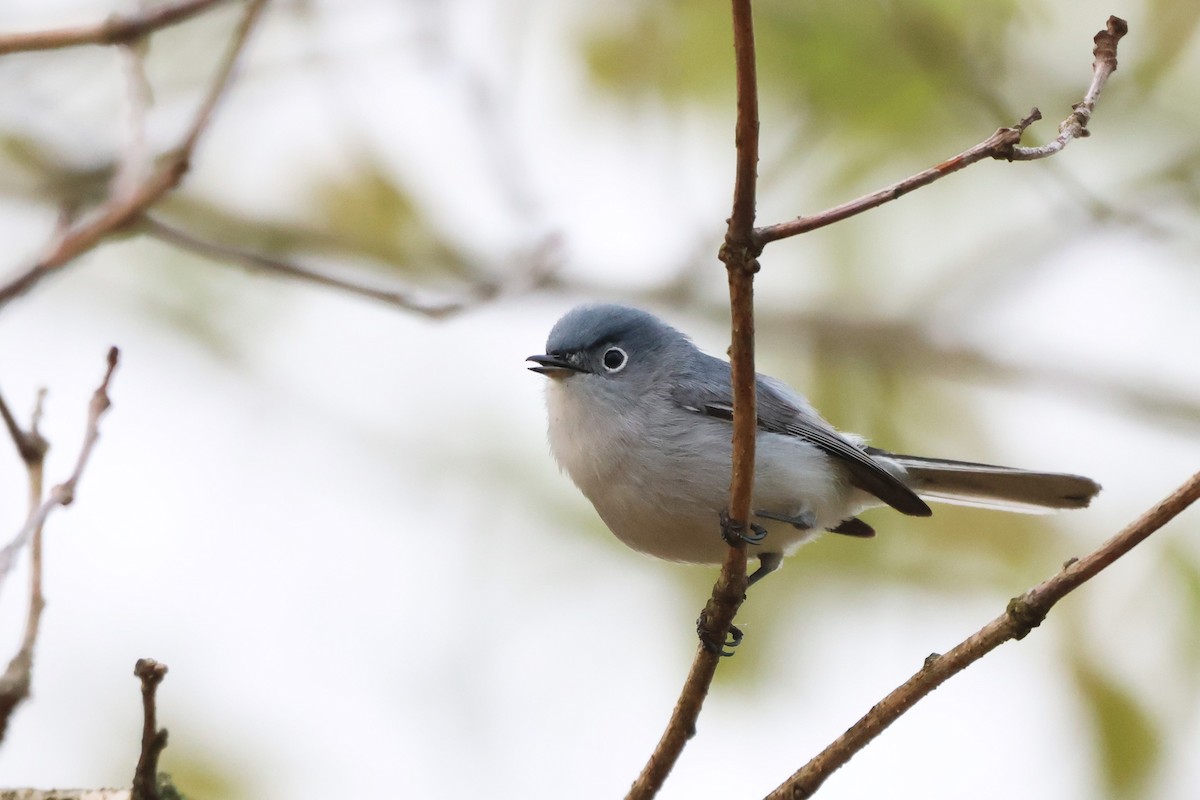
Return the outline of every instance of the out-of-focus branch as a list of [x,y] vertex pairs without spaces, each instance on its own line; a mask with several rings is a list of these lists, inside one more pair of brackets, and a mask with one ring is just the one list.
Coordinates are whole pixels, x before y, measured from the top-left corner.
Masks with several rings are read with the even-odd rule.
[[167,729],[158,729],[156,718],[156,693],[158,685],[163,681],[168,670],[167,666],[151,659],[139,659],[135,664],[134,675],[140,679],[143,702],[143,728],[141,749],[132,784],[131,800],[159,800],[158,771],[158,759],[167,744]]
[[23,33],[0,34],[0,55],[17,52],[54,50],[86,45],[110,45],[131,43],[159,29],[181,23],[228,0],[180,0],[142,9],[135,14],[111,16],[102,22],[91,25]]
[[26,465],[30,480],[30,511],[25,525],[14,539],[0,551],[0,588],[11,570],[16,555],[27,542],[31,542],[31,572],[29,609],[21,645],[0,679],[0,741],[2,741],[12,712],[28,695],[31,682],[33,655],[45,603],[42,591],[42,531],[46,518],[55,507],[68,505],[73,501],[78,484],[99,436],[99,420],[111,404],[108,395],[108,388],[118,361],[118,350],[114,347],[109,350],[106,372],[89,405],[85,436],[73,471],[67,480],[53,488],[46,499],[42,501],[43,461],[48,445],[38,431],[44,392],[40,393],[29,431],[22,431],[4,402],[0,398],[0,412]]
[[741,637],[732,623],[745,595],[747,583],[745,541],[743,536],[748,529],[753,478],[757,424],[754,356],[753,281],[761,249],[753,242],[756,196],[759,122],[753,22],[751,0],[732,0],[732,21],[737,91],[737,114],[735,130],[736,170],[731,217],[720,256],[727,269],[730,290],[733,403],[733,439],[732,472],[728,513],[721,517],[721,531],[730,547],[710,597],[697,623],[701,643],[665,731],[626,799],[647,800],[657,794],[696,728],[696,722],[731,630],[736,644]]
[[48,790],[30,789],[8,789],[0,791],[0,800],[131,800],[131,792],[127,789],[52,789]]
[[119,45],[117,49],[121,59],[127,86],[128,108],[128,129],[126,146],[109,187],[110,196],[116,201],[131,196],[147,177],[152,166],[146,140],[146,121],[149,108],[152,102],[152,90],[145,72],[144,56],[146,40],[139,40],[131,43]]
[[1108,20],[1106,29],[1095,36],[1093,79],[1083,101],[1075,106],[1072,113],[1060,126],[1060,134],[1055,141],[1042,147],[1028,148],[1019,146],[1024,130],[1042,117],[1037,108],[1013,127],[1000,129],[975,146],[933,167],[880,190],[811,216],[803,216],[786,222],[760,227],[755,230],[754,239],[760,247],[770,242],[802,234],[834,223],[900,198],[908,193],[985,159],[1014,160],[1030,160],[1047,157],[1062,150],[1071,140],[1087,136],[1086,126],[1094,109],[1098,95],[1117,65],[1117,42],[1128,31],[1127,22],[1112,15]]
[[940,377],[960,382],[1052,388],[1059,397],[1064,391],[1083,399],[1150,417],[1160,423],[1200,430],[1200,402],[1177,391],[1122,378],[1097,376],[1064,361],[1054,365],[1043,365],[1002,358],[972,344],[948,344],[935,331],[938,320],[869,321],[822,313],[803,314],[763,312],[759,314],[759,327],[775,331],[833,357],[850,357],[874,362],[880,369],[896,369],[907,374]]
[[436,319],[449,317],[506,293],[540,285],[552,269],[551,262],[557,248],[555,240],[545,242],[531,255],[527,268],[520,271],[523,286],[493,283],[481,283],[467,292],[466,296],[456,300],[436,302],[421,299],[411,289],[374,287],[362,282],[320,271],[301,264],[206,240],[145,214],[139,222],[139,230],[149,235],[180,248],[208,258],[237,265],[252,272],[287,278],[306,283],[332,288]]
[[1043,621],[1053,606],[1066,595],[1088,581],[1200,499],[1200,475],[1199,471],[1170,495],[1084,558],[1068,561],[1059,573],[1011,601],[1004,613],[990,622],[945,654],[931,654],[917,673],[873,707],[866,715],[769,795],[766,800],[798,800],[811,797],[826,779],[910,708],[944,682],[1007,641],[1023,638]]
[[187,171],[198,140],[208,128],[216,107],[228,88],[233,71],[250,33],[267,0],[249,0],[246,11],[221,62],[210,89],[201,103],[179,145],[160,159],[157,167],[145,181],[126,193],[110,195],[102,205],[82,220],[56,235],[44,255],[33,265],[0,286],[0,307],[29,290],[41,280],[95,247],[108,236],[132,222],[170,190],[178,185]]

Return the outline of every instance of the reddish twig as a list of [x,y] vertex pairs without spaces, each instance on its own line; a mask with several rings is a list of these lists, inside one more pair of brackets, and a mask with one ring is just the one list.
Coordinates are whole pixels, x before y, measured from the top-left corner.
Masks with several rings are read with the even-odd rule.
[[814,215],[798,217],[786,222],[760,227],[755,230],[753,240],[760,249],[768,243],[821,228],[900,198],[908,193],[985,159],[1014,160],[1030,160],[1047,157],[1062,150],[1070,141],[1087,135],[1086,127],[1100,92],[1117,65],[1117,42],[1128,31],[1125,21],[1114,16],[1109,18],[1106,29],[1096,34],[1092,81],[1083,101],[1075,106],[1072,113],[1060,126],[1060,134],[1055,141],[1042,147],[1028,148],[1018,146],[1024,132],[1033,122],[1041,119],[1041,112],[1034,108],[1029,115],[1010,128],[1001,128],[979,144],[933,167],[885,188]]
[[0,740],[2,740],[12,712],[28,696],[31,683],[33,656],[45,603],[42,591],[42,532],[46,518],[55,507],[68,505],[73,501],[77,486],[99,435],[99,421],[109,407],[108,388],[118,361],[118,349],[110,348],[106,372],[90,403],[84,440],[73,471],[66,481],[53,488],[45,501],[41,500],[44,456],[48,446],[38,431],[44,392],[40,393],[29,432],[21,431],[1,398],[0,412],[27,467],[30,480],[30,513],[24,526],[15,538],[0,551],[0,588],[11,569],[16,556],[26,543],[31,543],[30,603],[21,645],[0,679]]
[[188,170],[198,140],[208,128],[217,105],[227,89],[235,66],[251,31],[267,0],[250,0],[211,86],[178,146],[159,160],[158,166],[146,180],[132,189],[111,196],[90,215],[57,235],[45,254],[35,263],[0,287],[0,307],[28,291],[41,280],[95,247],[108,236],[129,224],[180,182]]
[[1097,575],[1200,498],[1200,475],[1199,471],[1170,495],[1084,558],[1069,561],[1058,574],[1010,601],[1005,613],[994,619],[944,655],[931,655],[920,670],[876,705],[854,725],[769,795],[766,800],[795,800],[811,797],[826,779],[910,708],[944,682],[1005,642],[1022,639],[1043,621],[1053,606],[1066,595]]
[[143,729],[140,755],[132,783],[131,800],[159,800],[158,759],[167,744],[168,734],[166,729],[158,729],[156,719],[156,690],[168,671],[167,666],[151,659],[139,659],[135,664],[134,675],[140,679],[143,704]]
[[747,583],[745,545],[741,538],[749,520],[756,444],[756,414],[753,307],[753,278],[758,269],[757,257],[761,249],[753,243],[756,195],[759,121],[752,12],[750,0],[732,0],[732,21],[737,81],[736,172],[732,212],[720,257],[728,269],[731,311],[731,359],[733,390],[733,455],[729,510],[721,520],[722,534],[731,545],[710,598],[697,624],[702,641],[663,735],[627,796],[628,800],[644,800],[657,794],[696,728],[696,723],[738,609],[743,601]]
[[78,46],[128,44],[162,28],[183,22],[228,0],[182,0],[175,2],[141,9],[136,14],[111,16],[103,22],[85,26],[24,33],[0,34],[0,55],[18,52],[56,50]]

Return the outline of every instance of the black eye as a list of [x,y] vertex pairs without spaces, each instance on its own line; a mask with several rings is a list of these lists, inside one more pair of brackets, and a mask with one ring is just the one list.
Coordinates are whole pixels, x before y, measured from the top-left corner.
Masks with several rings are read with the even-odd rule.
[[620,348],[615,346],[610,348],[604,353],[603,360],[603,364],[607,371],[612,372],[620,371],[627,364],[627,354]]

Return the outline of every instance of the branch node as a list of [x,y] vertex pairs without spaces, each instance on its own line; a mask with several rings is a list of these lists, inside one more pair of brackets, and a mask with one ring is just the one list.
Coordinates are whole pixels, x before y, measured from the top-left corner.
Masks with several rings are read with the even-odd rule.
[[749,275],[753,275],[759,272],[761,267],[758,258],[764,249],[765,243],[761,242],[753,230],[748,240],[740,241],[734,241],[728,236],[720,248],[718,254],[719,260],[723,262],[729,270],[737,270]]
[[1016,627],[1012,638],[1019,640],[1024,638],[1044,621],[1048,613],[1041,605],[1030,602],[1027,595],[1022,596],[1011,599],[1006,608],[1006,614]]

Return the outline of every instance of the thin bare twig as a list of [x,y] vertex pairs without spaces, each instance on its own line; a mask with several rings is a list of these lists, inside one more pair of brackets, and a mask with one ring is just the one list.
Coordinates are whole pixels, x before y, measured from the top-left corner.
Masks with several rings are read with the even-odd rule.
[[930,655],[920,670],[876,705],[852,727],[767,796],[767,800],[798,800],[812,796],[826,779],[910,708],[944,682],[1007,641],[1022,639],[1043,621],[1053,606],[1065,596],[1098,574],[1200,499],[1200,475],[1199,471],[1170,495],[1084,558],[1068,562],[1058,574],[1010,601],[1006,611],[946,653]]
[[14,539],[0,551],[0,588],[4,582],[15,560],[15,556],[26,543],[32,541],[31,556],[30,604],[21,646],[0,678],[0,741],[2,741],[12,712],[28,696],[31,682],[33,655],[45,603],[42,591],[42,531],[46,518],[55,507],[68,505],[73,501],[76,489],[99,435],[99,421],[110,405],[108,388],[118,361],[118,350],[114,347],[109,350],[106,372],[89,405],[85,437],[73,471],[67,480],[52,489],[48,498],[42,502],[43,460],[48,445],[38,431],[44,393],[40,391],[29,432],[21,431],[1,398],[0,410],[28,469],[30,481],[30,512],[25,525]]
[[1048,157],[1062,150],[1072,140],[1089,136],[1088,125],[1097,100],[1109,77],[1117,68],[1117,49],[1119,40],[1129,31],[1126,21],[1115,16],[1109,16],[1105,30],[1098,32],[1094,38],[1093,80],[1082,102],[1073,106],[1073,113],[1059,125],[1059,136],[1051,142],[1039,147],[1014,147],[1008,158],[1012,160],[1033,160]]
[[900,198],[908,193],[985,159],[1014,160],[1029,160],[1046,157],[1062,150],[1070,141],[1087,135],[1086,126],[1094,109],[1099,93],[1116,67],[1117,43],[1127,31],[1127,23],[1113,15],[1108,21],[1106,29],[1095,36],[1093,78],[1083,102],[1075,106],[1072,113],[1060,126],[1060,135],[1054,142],[1039,148],[1026,148],[1018,146],[1024,132],[1033,122],[1041,119],[1041,112],[1034,108],[1029,115],[1010,128],[1001,128],[979,144],[933,167],[885,188],[811,216],[803,216],[786,222],[760,227],[755,230],[754,240],[760,248],[768,243],[821,228]]
[[814,215],[801,217],[782,223],[759,227],[754,236],[760,245],[802,234],[824,227],[880,206],[985,159],[997,157],[997,153],[1007,153],[1019,142],[1025,129],[1042,116],[1036,108],[1012,127],[999,129],[985,140],[963,152],[930,168],[889,186]]
[[139,10],[136,14],[111,16],[103,22],[85,26],[24,33],[0,34],[0,55],[25,51],[41,51],[63,49],[77,46],[126,44],[137,40],[159,29],[183,22],[228,0],[181,0]]
[[99,420],[110,405],[107,393],[108,387],[119,360],[119,350],[115,347],[109,349],[107,359],[107,369],[102,383],[95,391],[91,400],[85,437],[73,471],[66,481],[54,487],[47,498],[31,512],[25,524],[12,541],[0,550],[0,587],[12,567],[14,557],[36,531],[41,528],[45,520],[55,507],[69,505],[73,502],[78,483],[99,437]]
[[29,290],[41,280],[95,247],[108,236],[136,219],[165,194],[178,185],[187,171],[198,140],[208,128],[218,103],[228,88],[233,71],[249,35],[267,0],[249,0],[245,13],[222,60],[210,89],[195,114],[192,122],[178,146],[161,159],[157,169],[140,185],[123,197],[112,195],[88,217],[58,235],[40,260],[0,287],[0,307]]
[[744,533],[748,527],[753,479],[756,437],[756,415],[753,303],[753,278],[758,269],[757,257],[761,249],[753,241],[756,195],[759,121],[753,23],[750,0],[732,0],[732,21],[737,83],[737,115],[735,131],[736,171],[732,212],[720,257],[727,269],[730,290],[733,403],[733,450],[729,510],[721,519],[722,534],[730,546],[710,598],[696,624],[702,640],[666,729],[650,758],[628,793],[627,800],[647,800],[657,794],[696,728],[696,723],[730,632],[736,645],[741,636],[732,623],[745,595],[747,583]]
[[140,679],[143,702],[143,729],[140,755],[132,783],[131,800],[159,800],[158,781],[158,759],[167,744],[168,735],[167,730],[158,728],[156,718],[156,693],[158,685],[163,681],[168,670],[167,666],[151,659],[142,658],[135,663],[134,675]]

